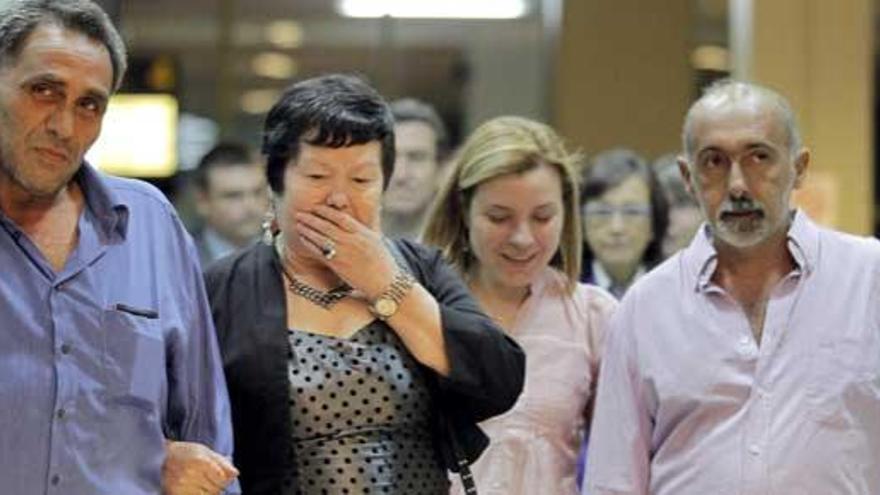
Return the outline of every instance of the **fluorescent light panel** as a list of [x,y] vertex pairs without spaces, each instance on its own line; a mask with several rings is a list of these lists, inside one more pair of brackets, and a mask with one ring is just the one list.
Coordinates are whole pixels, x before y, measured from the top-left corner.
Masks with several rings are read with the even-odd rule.
[[111,98],[104,118],[100,136],[86,155],[86,159],[94,166],[110,174],[137,177],[169,177],[177,171],[177,138],[178,102],[174,96],[159,94],[117,94]]
[[296,61],[291,57],[285,54],[276,52],[266,52],[256,55],[252,60],[251,65],[253,72],[258,76],[275,79],[289,79],[297,73],[298,69]]
[[274,104],[280,94],[280,90],[268,89],[256,89],[245,92],[240,99],[240,105],[242,110],[247,113],[255,115],[262,115],[269,111]]
[[526,0],[338,0],[337,7],[341,14],[348,17],[373,18],[386,16],[404,18],[484,19],[512,19],[522,17],[526,15],[528,8]]
[[730,71],[730,58],[728,49],[724,47],[712,45],[703,45],[696,48],[691,55],[691,63],[694,68],[703,70],[722,71]]
[[302,47],[304,35],[302,27],[298,22],[290,20],[275,21],[267,25],[265,29],[265,38],[271,43],[281,48],[294,49]]

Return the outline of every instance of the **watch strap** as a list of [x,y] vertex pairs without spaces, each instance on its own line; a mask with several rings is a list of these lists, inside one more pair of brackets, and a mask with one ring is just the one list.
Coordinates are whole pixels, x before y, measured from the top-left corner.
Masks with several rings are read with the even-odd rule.
[[400,269],[395,275],[391,283],[380,296],[378,296],[374,302],[383,299],[390,299],[399,305],[415,283],[415,279],[407,271]]

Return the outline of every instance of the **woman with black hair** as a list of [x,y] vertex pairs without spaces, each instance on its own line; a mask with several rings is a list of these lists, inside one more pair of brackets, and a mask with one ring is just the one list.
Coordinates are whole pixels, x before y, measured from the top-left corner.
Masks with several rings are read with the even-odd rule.
[[662,260],[662,243],[668,223],[668,208],[666,200],[651,168],[644,159],[634,152],[626,149],[612,149],[597,155],[589,165],[583,169],[580,200],[582,210],[583,230],[585,242],[581,276],[582,281],[596,284],[606,289],[619,298],[637,278]]
[[263,144],[269,182],[274,198],[274,220],[268,221],[265,242],[215,264],[206,275],[208,293],[218,333],[231,400],[235,446],[234,458],[245,494],[333,493],[448,494],[447,470],[472,462],[488,443],[476,423],[511,408],[523,386],[524,356],[519,347],[482,313],[464,285],[438,252],[407,241],[387,241],[380,233],[380,204],[394,165],[393,119],[387,105],[374,89],[355,77],[334,75],[298,82],[286,90],[267,116]]

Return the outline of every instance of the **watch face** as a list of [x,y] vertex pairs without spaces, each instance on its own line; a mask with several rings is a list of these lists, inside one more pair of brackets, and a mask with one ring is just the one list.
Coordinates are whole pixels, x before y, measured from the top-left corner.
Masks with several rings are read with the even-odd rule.
[[377,315],[383,318],[389,317],[395,313],[397,309],[398,305],[394,300],[386,297],[378,299],[375,303],[375,311]]

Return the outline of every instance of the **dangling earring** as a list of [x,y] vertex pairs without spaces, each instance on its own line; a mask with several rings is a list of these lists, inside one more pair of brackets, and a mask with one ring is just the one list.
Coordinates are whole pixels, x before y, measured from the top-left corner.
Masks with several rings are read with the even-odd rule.
[[278,231],[277,219],[275,214],[274,201],[270,206],[265,215],[262,225],[262,234],[261,238],[263,243],[271,247],[274,243],[275,236]]

